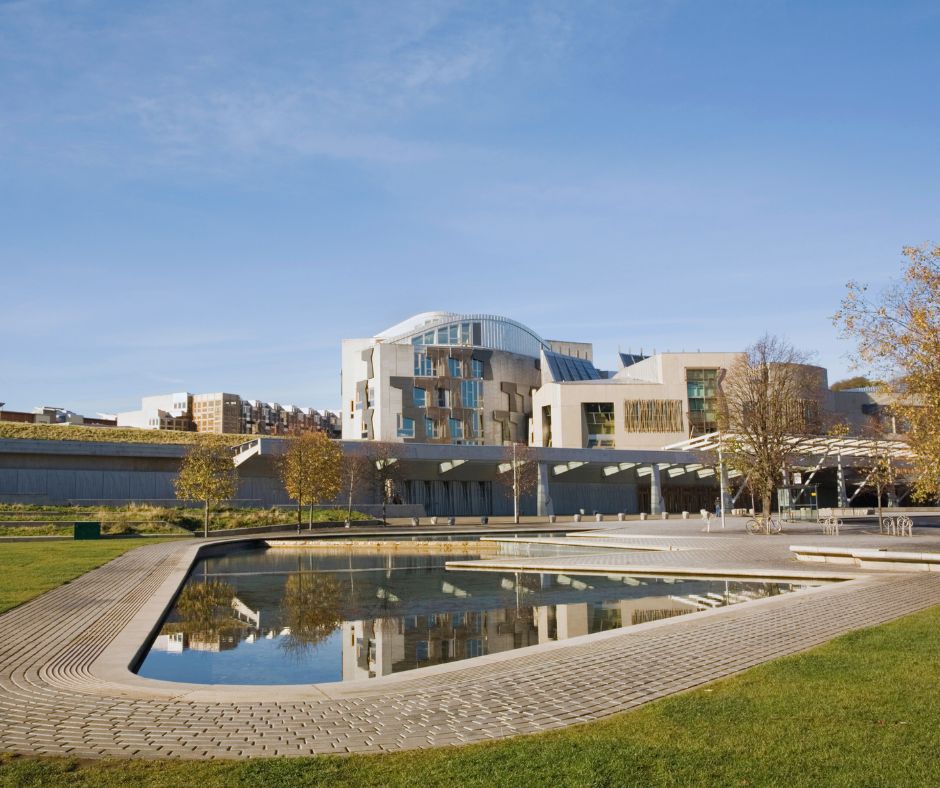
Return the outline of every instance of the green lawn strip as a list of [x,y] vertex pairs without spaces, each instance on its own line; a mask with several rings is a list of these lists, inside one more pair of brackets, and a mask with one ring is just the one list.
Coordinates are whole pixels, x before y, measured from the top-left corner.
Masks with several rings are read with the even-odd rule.
[[127,551],[153,542],[155,540],[122,540],[90,541],[12,542],[0,544],[0,613],[25,602],[51,589],[68,582],[122,554]]
[[187,785],[214,786],[315,785],[396,786],[433,785],[670,786],[674,785],[883,786],[940,784],[940,703],[940,610],[940,606],[882,626],[849,634],[811,651],[774,661],[708,687],[666,699],[602,721],[545,734],[464,747],[368,756],[296,758],[212,762],[78,761],[65,759],[9,758],[0,763],[0,785]]

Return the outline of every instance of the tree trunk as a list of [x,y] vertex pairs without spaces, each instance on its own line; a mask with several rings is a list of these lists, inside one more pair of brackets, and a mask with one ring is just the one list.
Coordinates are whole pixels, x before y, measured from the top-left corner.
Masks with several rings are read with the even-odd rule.
[[355,482],[355,477],[351,475],[349,490],[348,500],[347,521],[348,524],[351,520],[351,514],[353,499],[353,493]]
[[209,502],[207,499],[204,503],[204,538],[207,538],[209,533]]
[[764,524],[766,533],[770,534],[769,524],[769,520],[771,513],[771,492],[764,492],[762,496],[762,517]]
[[879,533],[883,532],[883,523],[882,500],[882,490],[881,485],[879,482],[876,486],[878,513]]
[[302,529],[302,504],[300,499],[298,499],[297,506],[297,533],[300,534]]
[[313,505],[311,502],[308,506],[308,530],[312,530],[313,524]]

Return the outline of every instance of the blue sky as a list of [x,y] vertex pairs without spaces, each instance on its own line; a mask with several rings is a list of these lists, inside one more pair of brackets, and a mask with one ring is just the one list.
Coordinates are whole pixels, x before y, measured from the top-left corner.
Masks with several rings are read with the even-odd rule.
[[0,397],[8,409],[54,403],[88,413],[131,409],[147,393],[224,390],[303,406],[338,406],[341,338],[373,334],[415,312],[438,309],[506,314],[548,337],[594,342],[598,365],[612,367],[618,350],[739,349],[769,330],[818,355],[834,380],[848,372],[850,347],[829,321],[850,278],[879,285],[899,272],[901,246],[939,240],[940,8],[936,2],[551,2],[256,3],[218,2],[63,3],[0,0]]

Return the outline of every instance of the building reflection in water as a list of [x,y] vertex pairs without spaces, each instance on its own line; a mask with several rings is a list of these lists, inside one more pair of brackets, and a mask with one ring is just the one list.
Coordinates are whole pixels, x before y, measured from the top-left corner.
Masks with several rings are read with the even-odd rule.
[[342,666],[333,680],[361,680],[606,631],[801,588],[789,584],[611,576],[570,576],[560,573],[450,572],[421,556],[363,556],[345,566],[324,557],[299,565],[280,556],[274,570],[245,572],[237,565],[220,567],[232,570],[218,575],[233,578],[233,586],[212,577],[211,571],[191,580],[151,649],[171,654],[230,651],[272,639],[285,659],[321,659],[327,648]]

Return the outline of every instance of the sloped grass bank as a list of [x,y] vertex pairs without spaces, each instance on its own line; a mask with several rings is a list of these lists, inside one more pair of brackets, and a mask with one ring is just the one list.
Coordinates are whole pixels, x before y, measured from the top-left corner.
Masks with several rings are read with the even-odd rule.
[[[102,525],[102,533],[112,535],[121,534],[152,533],[181,535],[202,530],[202,510],[194,507],[157,506],[146,504],[134,504],[118,507],[91,507],[47,506],[16,504],[0,504],[0,536],[30,536],[71,534],[71,523],[76,520],[99,521]],[[296,508],[233,508],[213,509],[210,526],[212,531],[239,528],[276,525],[293,526],[296,522]],[[347,518],[346,509],[320,508],[313,511],[313,522],[341,522]],[[350,519],[357,521],[369,519],[368,515],[353,510]],[[309,516],[305,509],[303,519],[305,526]],[[20,523],[16,525],[7,525],[3,523]]]
[[669,698],[602,721],[545,734],[478,745],[388,755],[276,759],[230,762],[77,761],[64,759],[7,758],[0,763],[0,786],[60,785],[225,786],[298,785],[410,786],[415,785],[602,786],[744,785],[753,786],[899,786],[940,784],[940,702],[940,611],[939,607],[882,626],[849,634],[806,653],[778,660],[702,689]]
[[129,550],[141,546],[141,541],[120,541],[56,542],[13,542],[0,545],[0,613],[12,608],[100,566]]

